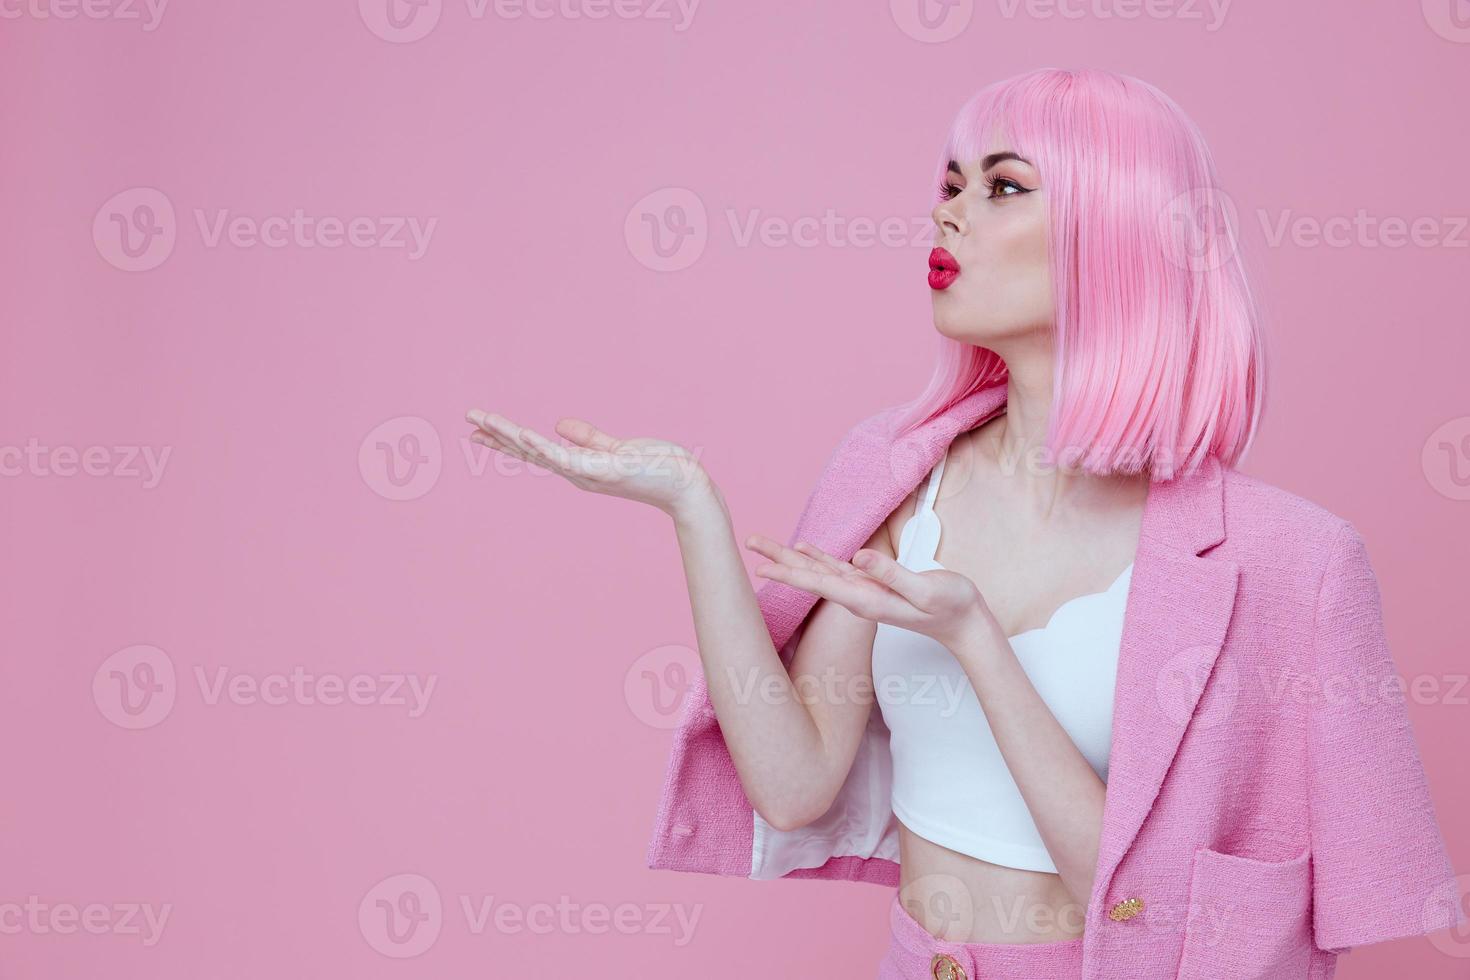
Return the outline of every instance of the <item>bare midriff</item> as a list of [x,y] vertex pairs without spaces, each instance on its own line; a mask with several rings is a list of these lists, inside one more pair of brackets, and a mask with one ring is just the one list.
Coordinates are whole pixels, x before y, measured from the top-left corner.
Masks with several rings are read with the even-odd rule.
[[918,835],[900,822],[900,902],[929,933],[949,942],[1043,943],[1074,940],[1083,934],[1085,906],[1069,893],[1058,874],[1005,867],[945,848]]

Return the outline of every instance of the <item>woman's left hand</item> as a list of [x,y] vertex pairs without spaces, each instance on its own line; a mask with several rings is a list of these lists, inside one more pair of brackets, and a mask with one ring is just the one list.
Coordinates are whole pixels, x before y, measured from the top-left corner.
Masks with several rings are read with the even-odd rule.
[[754,570],[756,574],[840,604],[858,617],[926,634],[954,652],[960,640],[968,638],[972,643],[996,628],[992,614],[971,578],[945,569],[916,572],[902,566],[896,560],[873,549],[860,549],[850,562],[840,560],[807,543],[798,541],[793,549],[761,535],[751,535],[745,546],[773,561]]

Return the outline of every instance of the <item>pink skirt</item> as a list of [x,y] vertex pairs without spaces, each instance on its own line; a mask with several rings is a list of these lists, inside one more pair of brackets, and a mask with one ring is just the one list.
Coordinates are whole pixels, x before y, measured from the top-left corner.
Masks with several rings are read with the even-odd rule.
[[1078,980],[1082,975],[1083,938],[1045,943],[964,943],[941,940],[930,933],[904,909],[896,889],[890,909],[891,938],[889,947],[879,967],[878,980],[1037,980]]

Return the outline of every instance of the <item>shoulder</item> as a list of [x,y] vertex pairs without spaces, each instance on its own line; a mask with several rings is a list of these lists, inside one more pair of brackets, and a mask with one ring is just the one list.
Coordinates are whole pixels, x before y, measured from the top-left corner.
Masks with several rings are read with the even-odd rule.
[[891,445],[896,440],[896,426],[899,414],[897,406],[890,406],[863,417],[849,427],[838,443],[837,452],[860,451],[866,449],[882,449]]
[[836,485],[849,494],[855,489],[873,490],[875,483],[886,483],[898,477],[907,457],[905,441],[898,439],[896,431],[899,415],[897,407],[888,407],[863,417],[847,428],[833,446],[822,466],[816,490],[820,491],[822,487]]
[[1227,516],[1235,518],[1237,528],[1309,531],[1334,535],[1349,522],[1320,504],[1292,491],[1228,467],[1222,467],[1224,506]]
[[1221,547],[1228,556],[1248,564],[1267,565],[1292,573],[1296,579],[1320,583],[1328,566],[1346,552],[1362,552],[1364,540],[1350,521],[1320,504],[1292,491],[1228,467],[1222,467],[1222,490],[1226,540]]

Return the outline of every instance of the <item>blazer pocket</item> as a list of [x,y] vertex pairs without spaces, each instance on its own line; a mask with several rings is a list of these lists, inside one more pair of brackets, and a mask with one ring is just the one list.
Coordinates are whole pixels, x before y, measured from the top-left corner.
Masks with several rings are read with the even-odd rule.
[[1178,980],[1307,980],[1312,946],[1310,915],[1311,880],[1310,845],[1305,845],[1299,855],[1284,861],[1270,862],[1232,855],[1202,847],[1196,850],[1192,866],[1184,941]]

